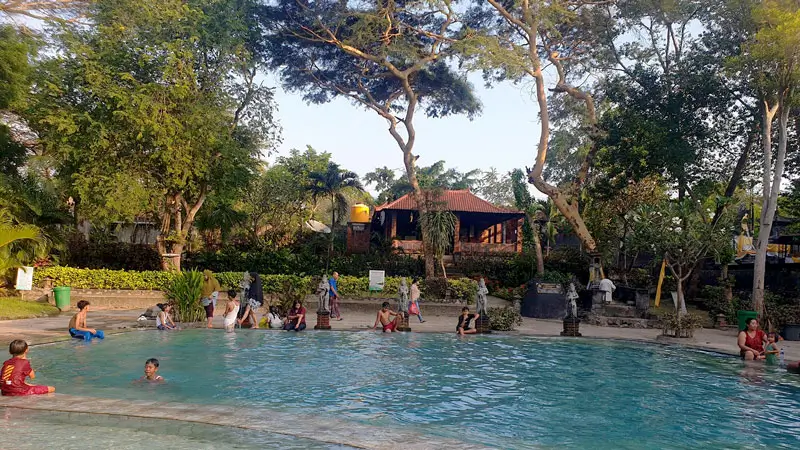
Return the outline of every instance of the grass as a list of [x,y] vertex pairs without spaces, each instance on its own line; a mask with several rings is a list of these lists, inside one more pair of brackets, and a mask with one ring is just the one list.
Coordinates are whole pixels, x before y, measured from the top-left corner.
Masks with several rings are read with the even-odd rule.
[[23,319],[29,318],[53,316],[59,314],[58,308],[47,303],[43,303],[31,301],[20,300],[19,298],[7,297],[0,297],[0,320]]

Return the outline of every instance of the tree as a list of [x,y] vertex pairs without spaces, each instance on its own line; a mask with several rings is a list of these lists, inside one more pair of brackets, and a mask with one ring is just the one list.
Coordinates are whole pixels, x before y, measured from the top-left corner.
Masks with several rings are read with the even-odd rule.
[[[454,190],[469,189],[481,192],[486,181],[486,174],[477,169],[466,172],[461,172],[453,168],[445,169],[445,161],[438,161],[430,166],[416,168],[417,180],[422,191],[435,190]],[[407,178],[395,178],[395,171],[384,166],[366,174],[365,181],[369,184],[375,184],[379,193],[378,202],[383,203],[393,201],[407,194],[414,192],[412,186],[408,183]],[[494,185],[490,189],[500,190]]]
[[43,236],[39,227],[31,224],[15,224],[11,215],[4,209],[0,209],[0,279],[4,279],[10,270],[30,264],[37,258],[45,257],[49,249],[49,240]]
[[345,195],[346,191],[351,190],[364,191],[363,187],[360,182],[357,174],[351,171],[343,170],[335,163],[329,162],[325,171],[317,172],[311,172],[309,175],[309,189],[314,199],[326,198],[330,201],[331,217],[330,244],[329,243],[328,261],[326,264],[326,271],[332,255],[337,217],[341,217],[346,215],[348,210],[348,203]]
[[[473,94],[473,88],[466,78],[457,74],[449,60],[458,52],[459,44],[471,38],[471,34],[465,34],[453,1],[441,0],[343,2],[330,0],[312,2],[304,0],[278,0],[274,6],[264,7],[260,16],[262,27],[268,32],[264,38],[264,47],[273,69],[277,70],[286,89],[302,93],[309,103],[325,103],[338,96],[376,113],[387,122],[390,134],[402,152],[406,177],[422,214],[425,212],[421,186],[417,176],[416,163],[418,156],[413,153],[417,135],[414,126],[415,114],[422,108],[428,117],[440,117],[452,114],[466,114],[470,117],[479,112],[480,104]],[[426,274],[433,276],[433,255],[425,254]]]
[[325,172],[330,161],[330,154],[325,152],[320,153],[309,146],[304,152],[293,149],[289,155],[276,158],[275,164],[263,170],[245,189],[238,209],[246,214],[248,232],[253,243],[260,246],[284,246],[290,243],[306,221],[312,218],[317,207],[309,188],[312,173]]
[[[587,22],[596,2],[590,0],[576,1],[559,0],[547,2],[539,0],[524,0],[516,2],[506,2],[498,0],[488,0],[485,5],[476,6],[470,14],[469,25],[476,29],[485,29],[484,39],[476,39],[473,46],[463,52],[475,66],[485,69],[492,77],[519,80],[527,76],[534,79],[540,119],[540,135],[534,167],[527,170],[528,181],[549,197],[564,217],[568,221],[588,252],[595,252],[597,246],[581,215],[579,207],[579,193],[586,180],[598,149],[599,130],[594,97],[588,92],[572,84],[565,68],[565,62],[582,57],[586,44],[580,35],[582,22]],[[556,75],[554,94],[565,94],[583,107],[584,116],[580,126],[588,138],[588,150],[572,180],[563,187],[559,187],[545,180],[543,174],[550,142],[551,121],[543,67],[543,59],[551,65]]]
[[157,241],[158,250],[164,257],[164,268],[180,268],[181,254],[196,217],[211,192],[221,192],[247,183],[262,151],[274,141],[272,122],[272,92],[255,80],[259,62],[253,58],[253,39],[248,21],[254,5],[245,1],[143,1],[120,0],[95,4],[91,10],[92,28],[57,27],[60,52],[54,52],[43,65],[28,122],[34,125],[45,149],[58,156],[58,177],[68,184],[82,216],[100,224],[118,220],[128,220],[146,212],[159,219],[161,231]]
[[527,185],[524,181],[524,175],[521,169],[515,169],[511,174],[511,180],[516,208],[525,212],[525,221],[523,225],[523,242],[533,242],[537,261],[537,275],[544,275],[544,260],[541,242],[541,223],[543,222],[544,216],[542,205],[534,201],[529,192]]
[[[666,260],[666,264],[677,283],[678,301],[677,307],[679,314],[687,313],[684,297],[684,283],[689,279],[697,262],[709,256],[715,256],[724,253],[730,246],[730,238],[732,231],[732,214],[728,213],[715,222],[711,220],[710,214],[695,201],[686,199],[682,201],[665,200],[652,204],[646,204],[635,210],[632,248],[639,251],[650,252],[658,258],[662,257]],[[728,201],[718,197],[715,201]]]
[[434,255],[442,270],[443,277],[446,278],[447,274],[443,259],[445,253],[452,247],[457,219],[455,215],[450,211],[442,209],[443,205],[439,198],[441,190],[431,190],[425,192],[425,200],[428,204],[425,210],[426,212],[419,217],[419,226],[424,237],[425,251]]
[[[741,76],[751,80],[757,87],[758,102],[762,118],[761,139],[763,150],[762,207],[757,240],[752,297],[754,310],[763,315],[764,297],[764,284],[767,247],[775,214],[777,210],[787,148],[789,115],[796,104],[796,89],[800,80],[800,4],[793,0],[767,0],[756,5],[752,12],[758,28],[754,35],[742,46],[743,54],[732,62],[740,70]],[[773,167],[773,122],[778,116],[778,144]]]
[[6,16],[13,19],[20,15],[30,19],[41,20],[51,20],[55,19],[73,21],[83,16],[91,3],[91,0],[0,0],[0,17]]
[[488,171],[481,172],[481,176],[477,190],[477,194],[497,206],[507,208],[511,208],[515,203],[514,191],[512,185],[510,173],[500,174],[494,167],[490,167]]

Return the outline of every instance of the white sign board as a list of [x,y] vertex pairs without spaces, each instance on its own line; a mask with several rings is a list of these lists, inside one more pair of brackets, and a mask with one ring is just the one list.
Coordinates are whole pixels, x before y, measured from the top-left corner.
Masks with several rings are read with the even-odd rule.
[[385,271],[371,270],[369,272],[369,291],[379,291],[383,290],[385,282]]
[[34,267],[29,267],[25,266],[18,269],[16,281],[15,289],[20,290],[32,290],[33,278]]

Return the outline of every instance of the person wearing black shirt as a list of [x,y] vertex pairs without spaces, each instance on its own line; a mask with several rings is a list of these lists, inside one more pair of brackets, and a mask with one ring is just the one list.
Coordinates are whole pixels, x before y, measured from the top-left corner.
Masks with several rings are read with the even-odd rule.
[[460,335],[469,334],[473,334],[478,331],[470,326],[473,320],[477,321],[481,314],[472,314],[468,307],[464,307],[458,321],[456,332]]

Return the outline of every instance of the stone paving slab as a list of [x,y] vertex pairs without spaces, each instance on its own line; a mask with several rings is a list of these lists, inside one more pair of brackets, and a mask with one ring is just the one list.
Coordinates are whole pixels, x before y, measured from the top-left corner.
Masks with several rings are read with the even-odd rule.
[[[323,425],[317,417],[269,410],[222,405],[209,406],[171,402],[166,404],[143,401],[105,399],[57,394],[26,397],[0,397],[0,407],[73,413],[94,414],[168,420],[226,426],[280,434],[365,449],[391,450],[396,449],[411,449],[476,450],[489,448],[471,443],[385,427],[372,426],[338,419],[326,419]],[[190,425],[177,428],[179,435],[181,428],[192,429]]]

